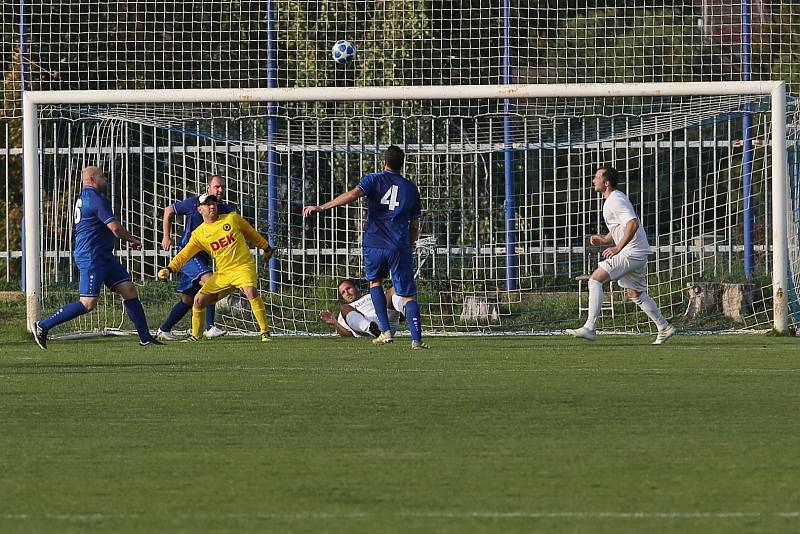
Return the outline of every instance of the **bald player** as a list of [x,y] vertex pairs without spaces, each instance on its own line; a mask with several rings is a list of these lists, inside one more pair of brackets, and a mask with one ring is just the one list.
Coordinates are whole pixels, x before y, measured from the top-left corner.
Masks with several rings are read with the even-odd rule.
[[110,203],[102,194],[107,189],[108,179],[102,170],[95,166],[89,166],[82,171],[83,188],[76,202],[74,210],[75,234],[74,260],[80,271],[79,286],[79,300],[65,305],[52,315],[34,324],[32,329],[35,341],[40,348],[47,349],[48,332],[54,327],[91,311],[97,306],[98,298],[103,285],[122,296],[125,311],[135,326],[142,346],[161,345],[150,333],[144,310],[130,275],[113,252],[116,240],[126,241],[134,250],[141,250],[141,242],[124,228],[113,213]]

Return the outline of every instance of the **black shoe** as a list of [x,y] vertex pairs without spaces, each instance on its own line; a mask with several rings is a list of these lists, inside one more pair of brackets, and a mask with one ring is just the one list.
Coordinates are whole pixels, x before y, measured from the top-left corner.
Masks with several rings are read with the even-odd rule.
[[141,341],[139,342],[140,346],[162,346],[166,344],[162,342],[155,338],[151,338],[150,340],[146,341]]
[[42,328],[38,321],[34,324],[33,335],[34,339],[37,345],[43,350],[47,350],[47,340],[48,330]]
[[370,322],[368,329],[370,333],[371,334],[376,338],[381,335],[382,332],[379,325],[375,322]]

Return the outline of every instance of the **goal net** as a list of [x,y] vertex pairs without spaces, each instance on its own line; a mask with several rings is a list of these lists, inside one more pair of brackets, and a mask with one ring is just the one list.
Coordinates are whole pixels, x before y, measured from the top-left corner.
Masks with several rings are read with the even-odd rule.
[[[123,225],[144,241],[143,251],[116,251],[138,285],[151,327],[155,329],[177,299],[174,284],[157,283],[154,276],[175,252],[160,250],[162,211],[173,202],[201,193],[212,173],[227,177],[227,200],[271,242],[278,252],[270,265],[259,265],[261,288],[275,333],[295,335],[333,333],[319,318],[320,310],[338,311],[337,282],[352,277],[366,290],[360,242],[367,215],[363,202],[303,220],[302,206],[323,203],[354,187],[362,175],[382,169],[382,152],[392,143],[407,151],[405,175],[419,185],[422,198],[421,236],[413,252],[425,333],[546,333],[581,324],[586,315],[586,276],[598,265],[603,250],[588,243],[590,234],[605,234],[601,196],[591,190],[591,179],[598,166],[609,162],[622,172],[620,187],[632,200],[650,241],[649,291],[667,317],[683,328],[697,331],[774,328],[788,302],[790,325],[800,320],[791,274],[800,271],[796,224],[789,225],[789,265],[776,280],[776,265],[786,265],[786,245],[774,240],[775,222],[797,216],[798,195],[773,201],[775,167],[773,105],[768,92],[743,89],[736,95],[727,86],[716,95],[690,96],[694,88],[668,92],[665,84],[634,94],[609,85],[606,97],[591,88],[586,95],[518,97],[513,89],[490,97],[451,97],[443,87],[433,96],[416,97],[412,90],[390,100],[391,89],[365,96],[307,99],[287,90],[288,100],[271,103],[243,94],[240,101],[126,103],[124,93],[112,104],[40,104],[37,109],[39,212],[26,226],[40,235],[39,271],[41,282],[34,313],[46,315],[77,296],[77,271],[71,259],[73,205],[80,188],[80,169],[99,164],[112,179],[107,194]],[[603,305],[600,329],[624,333],[649,332],[655,328],[614,283]],[[105,293],[98,310],[62,327],[62,333],[130,328],[119,299]],[[218,307],[217,323],[236,332],[256,332],[246,300],[233,296]],[[743,116],[750,116],[752,144],[743,143]],[[797,174],[791,149],[788,179],[797,193]],[[798,119],[788,114],[790,147]],[[753,225],[752,240],[745,239],[745,225]]]

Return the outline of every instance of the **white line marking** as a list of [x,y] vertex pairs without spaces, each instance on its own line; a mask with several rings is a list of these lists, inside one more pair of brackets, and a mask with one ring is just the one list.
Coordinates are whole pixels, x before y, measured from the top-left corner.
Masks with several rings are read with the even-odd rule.
[[[533,511],[501,512],[486,511],[478,512],[443,511],[422,512],[403,511],[389,514],[331,512],[308,512],[286,513],[275,512],[229,513],[176,513],[172,516],[182,519],[200,519],[204,518],[225,519],[271,519],[294,520],[386,518],[394,517],[428,519],[564,519],[597,520],[629,519],[660,520],[700,519],[787,518],[795,519],[800,518],[800,512],[739,512],[731,511],[709,512],[558,512]],[[0,520],[50,520],[84,522],[94,522],[113,519],[131,519],[146,517],[142,514],[128,513],[111,514],[96,513],[92,514],[0,514]]]
[[604,374],[623,373],[660,373],[664,374],[689,372],[696,373],[740,374],[767,374],[800,373],[800,368],[796,369],[787,368],[783,369],[733,368],[495,368],[460,369],[440,368],[394,368],[388,369],[356,367],[313,367],[247,366],[237,367],[220,367],[202,368],[203,371],[271,371],[296,372],[367,373],[461,373],[488,374],[511,373],[567,373],[571,372]]
[[[578,373],[613,374],[618,373],[645,374],[649,373],[670,374],[686,373],[729,374],[739,375],[746,374],[791,374],[800,373],[800,368],[695,368],[691,367],[669,368],[619,368],[615,367],[589,368],[479,368],[472,369],[456,368],[378,368],[356,367],[309,367],[287,366],[240,366],[206,367],[199,365],[176,364],[172,365],[158,364],[159,373],[180,372],[186,371],[195,372],[243,372],[254,371],[287,372],[371,373],[378,374],[420,373],[455,374],[544,373]],[[112,365],[90,364],[82,366],[77,364],[65,368],[42,365],[33,369],[39,371],[55,369],[65,373],[82,372],[88,370],[97,370],[115,372],[139,372],[150,367],[147,363],[127,365],[118,369]],[[3,376],[15,376],[12,374]]]

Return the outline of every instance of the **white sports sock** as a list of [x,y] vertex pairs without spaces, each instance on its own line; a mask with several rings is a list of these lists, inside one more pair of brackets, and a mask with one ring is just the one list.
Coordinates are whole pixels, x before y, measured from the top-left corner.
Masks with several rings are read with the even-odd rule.
[[588,279],[589,296],[588,315],[587,320],[584,326],[592,331],[596,331],[596,323],[601,313],[604,294],[603,284],[596,280]]
[[656,325],[659,330],[663,330],[669,324],[665,317],[662,314],[653,298],[649,296],[646,292],[642,292],[637,298],[632,299],[642,310]]
[[399,295],[395,293],[392,297],[392,302],[395,310],[399,312],[405,316],[405,300]]
[[345,321],[352,330],[357,333],[362,334],[369,334],[369,329],[370,321],[360,313],[356,311],[352,311],[345,316]]

